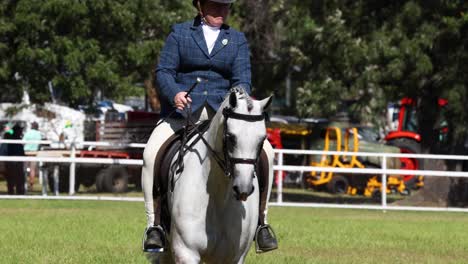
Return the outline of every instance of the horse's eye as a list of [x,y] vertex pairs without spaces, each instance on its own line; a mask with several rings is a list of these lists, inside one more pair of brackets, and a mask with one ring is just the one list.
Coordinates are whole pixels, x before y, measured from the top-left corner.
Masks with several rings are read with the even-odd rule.
[[236,144],[236,136],[232,134],[228,133],[227,134],[226,136],[229,144],[234,145]]

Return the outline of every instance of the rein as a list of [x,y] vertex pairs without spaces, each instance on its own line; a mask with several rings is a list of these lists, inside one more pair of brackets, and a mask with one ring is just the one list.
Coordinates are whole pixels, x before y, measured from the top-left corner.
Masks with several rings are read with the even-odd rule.
[[[226,107],[221,111],[224,117],[223,148],[224,159],[221,158],[219,154],[212,148],[207,140],[203,136],[204,131],[200,131],[197,126],[192,120],[190,107],[187,108],[186,126],[185,125],[178,157],[175,163],[177,167],[176,173],[182,172],[184,168],[183,159],[187,150],[194,146],[198,140],[202,140],[205,145],[227,177],[231,178],[233,165],[238,164],[249,164],[254,166],[254,172],[255,174],[257,164],[263,144],[259,148],[255,159],[248,159],[244,158],[230,157],[226,148],[227,144],[227,122],[229,118],[251,122],[256,122],[265,120],[268,115],[264,112],[260,115],[250,115],[235,113],[232,108]],[[186,146],[188,138],[187,139],[188,130],[191,125],[199,137],[192,142],[190,146]],[[187,98],[197,85],[205,80],[197,78],[196,82],[188,89],[185,98]],[[176,112],[175,108],[169,115],[159,121],[155,127],[156,128],[164,122]]]
[[[187,98],[189,97],[191,93],[198,84],[202,82],[207,81],[199,77],[195,80],[197,81],[188,89],[186,93],[185,98]],[[163,123],[173,115],[177,110],[177,108],[174,108],[167,116],[159,120],[156,125],[153,129],[153,130]]]
[[[223,144],[223,152],[224,160],[220,157],[219,153],[214,150],[203,136],[204,131],[200,131],[195,123],[191,120],[191,110],[188,108],[185,129],[183,136],[178,158],[176,162],[178,166],[177,173],[180,173],[184,169],[183,158],[187,150],[194,146],[199,140],[201,140],[215,159],[218,165],[224,172],[226,176],[230,178],[232,174],[233,165],[238,164],[249,164],[255,166],[254,173],[256,170],[257,162],[259,158],[263,143],[259,148],[255,159],[240,158],[234,157],[230,157],[226,147],[228,146],[226,133],[227,131],[227,122],[229,118],[251,122],[256,122],[266,120],[266,114],[265,112],[260,115],[249,115],[236,113],[231,109],[233,108],[225,107],[222,113],[225,119],[224,121]],[[189,126],[193,126],[194,131],[200,136],[192,142],[189,146],[186,145],[187,141],[187,131]]]

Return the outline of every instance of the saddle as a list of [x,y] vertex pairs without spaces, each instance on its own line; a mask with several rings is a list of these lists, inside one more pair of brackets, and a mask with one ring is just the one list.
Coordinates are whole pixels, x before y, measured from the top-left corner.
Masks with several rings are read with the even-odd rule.
[[[164,144],[160,148],[155,158],[153,189],[153,197],[154,201],[156,218],[160,218],[161,224],[167,232],[169,232],[170,224],[170,215],[167,200],[167,193],[169,188],[173,189],[173,175],[175,174],[170,172],[175,168],[172,162],[175,156],[181,149],[182,141],[188,142],[193,138],[198,135],[198,132],[204,133],[209,128],[210,122],[208,119],[193,126],[186,127],[188,129],[182,128],[176,131],[175,134],[168,138]],[[177,161],[174,165],[177,166]],[[182,158],[183,154],[179,157]]]
[[[170,232],[171,221],[169,207],[167,199],[167,193],[170,189],[172,192],[174,185],[174,172],[182,166],[183,170],[183,164],[179,164],[184,153],[179,158],[175,163],[172,162],[181,149],[182,142],[185,144],[198,135],[198,132],[204,133],[210,127],[210,120],[207,120],[193,126],[189,126],[185,132],[185,127],[175,132],[160,148],[155,158],[153,189],[154,209],[156,221],[160,220],[160,223],[154,223],[162,225],[166,232]],[[256,167],[258,177],[260,192],[260,206],[260,213],[263,214],[267,201],[266,200],[268,189],[268,159],[264,150],[262,150]],[[200,139],[196,139],[192,144],[193,144]],[[259,219],[264,219],[262,215]]]

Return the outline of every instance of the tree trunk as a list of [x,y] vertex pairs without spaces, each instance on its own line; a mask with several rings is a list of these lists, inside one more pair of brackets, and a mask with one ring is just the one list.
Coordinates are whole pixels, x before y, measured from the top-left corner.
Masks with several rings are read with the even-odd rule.
[[[449,194],[449,198],[448,202],[449,206],[465,207],[468,206],[468,179],[464,178],[451,178],[451,182]],[[458,138],[453,141],[457,142],[452,146],[452,150],[451,154],[456,155],[466,155],[465,138]],[[467,169],[468,161],[451,161],[447,161],[447,166],[450,171],[463,171]]]
[[[448,206],[449,195],[451,188],[451,182],[449,178],[441,177],[429,176],[424,177],[424,187],[404,200],[396,203],[400,205],[420,206],[443,207]],[[445,165],[444,161],[440,160],[433,160],[430,162],[426,162],[424,170],[445,170]]]
[[[464,178],[458,178],[436,177],[425,177],[425,187],[407,199],[400,204],[427,206],[454,206],[463,207],[468,206],[468,179]],[[441,148],[438,140],[440,129],[435,126],[440,114],[440,109],[436,92],[432,92],[429,88],[418,104],[419,128],[419,133],[421,136],[421,151],[423,154],[436,153],[440,153]],[[425,170],[435,170],[462,171],[468,167],[468,162],[444,160],[423,160],[423,165]],[[454,128],[450,127],[449,131],[452,144],[449,153],[455,155],[466,155],[465,138],[453,138]],[[447,144],[446,141],[441,144]]]
[[[431,87],[428,87],[421,97],[418,103],[418,115],[419,133],[421,137],[421,153],[424,154],[436,153],[439,151],[436,149],[439,131],[437,130],[435,125],[441,110],[438,106],[438,93],[432,91]],[[406,204],[422,206],[445,206],[449,205],[449,195],[453,184],[451,179],[444,177],[440,177],[426,176],[424,179],[424,188],[406,199],[401,203]],[[422,159],[423,165],[422,167],[426,170],[446,170],[445,160],[428,160]]]
[[159,95],[155,86],[154,85],[154,77],[150,77],[144,81],[145,88],[149,103],[150,106],[152,111],[159,112],[161,108],[159,97]]

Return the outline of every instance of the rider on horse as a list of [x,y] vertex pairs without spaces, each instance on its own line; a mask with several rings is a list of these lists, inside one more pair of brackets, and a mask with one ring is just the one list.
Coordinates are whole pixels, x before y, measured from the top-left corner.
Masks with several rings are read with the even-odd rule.
[[[142,170],[142,185],[144,194],[147,223],[143,245],[144,251],[162,251],[165,245],[165,232],[161,224],[161,208],[160,199],[153,196],[153,183],[158,182],[159,175],[154,174],[155,158],[164,142],[185,124],[183,118],[184,110],[191,111],[192,122],[198,122],[211,119],[228,93],[231,87],[238,86],[243,87],[249,94],[251,90],[251,69],[248,44],[244,34],[237,31],[225,24],[231,5],[236,0],[193,0],[193,5],[199,10],[196,19],[183,23],[174,25],[162,50],[156,72],[157,85],[160,89],[161,99],[161,117],[167,117],[152,133],[143,154],[144,164]],[[259,251],[266,252],[277,248],[277,242],[270,227],[266,222],[267,200],[271,185],[268,178],[268,173],[258,173],[261,192],[260,197],[260,208],[256,239]],[[198,85],[188,97],[185,91],[200,78],[207,80]],[[264,149],[271,162],[273,155],[271,145],[265,140]],[[168,117],[174,109],[177,109],[177,116]]]

